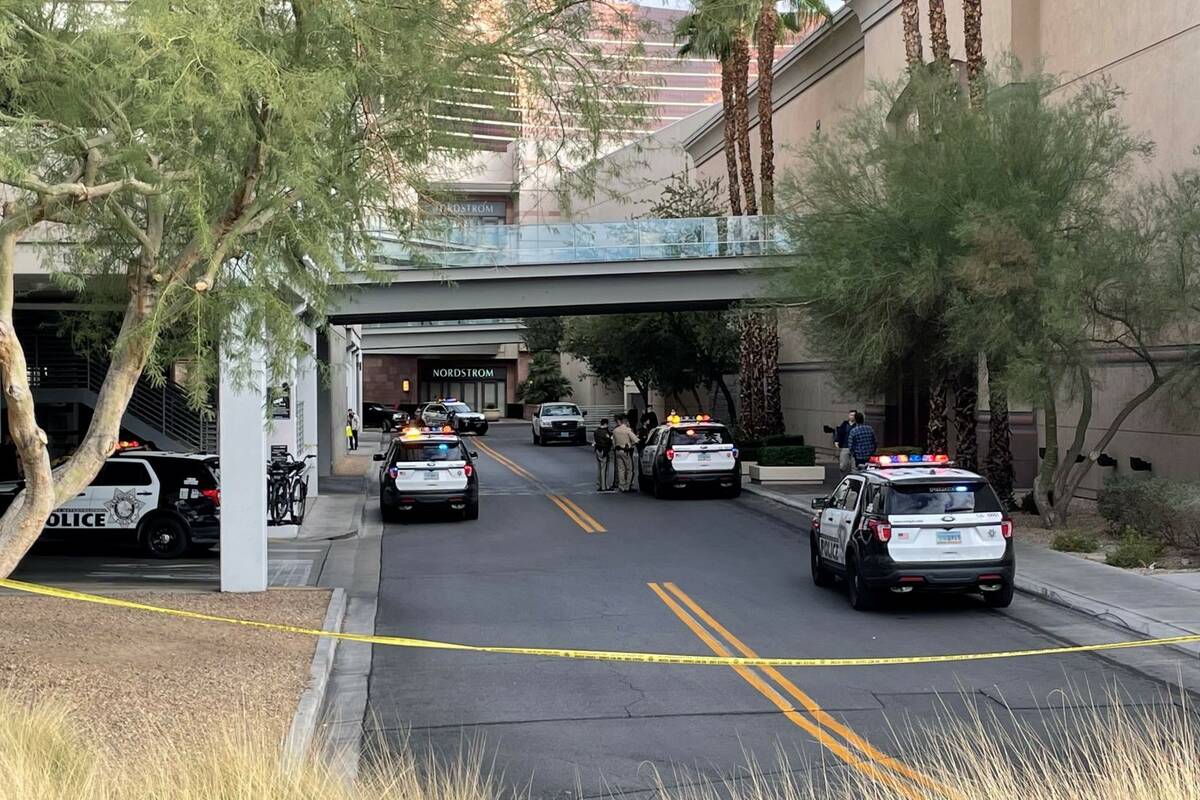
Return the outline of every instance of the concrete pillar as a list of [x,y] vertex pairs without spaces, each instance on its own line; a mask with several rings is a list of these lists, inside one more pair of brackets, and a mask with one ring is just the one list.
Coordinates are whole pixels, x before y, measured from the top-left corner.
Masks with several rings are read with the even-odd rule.
[[246,336],[238,344],[230,343],[228,347],[249,346],[249,363],[245,381],[235,381],[231,353],[223,346],[220,357],[219,400],[218,408],[221,463],[221,515],[220,560],[221,590],[225,592],[261,592],[267,589],[267,526],[266,463],[268,456],[264,426],[264,413],[267,391],[263,354],[256,336]]
[[[316,353],[317,334],[314,328],[305,327],[304,332],[305,342],[308,347],[308,352],[298,358],[296,373],[295,404],[297,415],[297,440],[303,445],[296,454],[298,459],[316,453],[320,462],[318,425],[319,407],[318,395],[319,389],[319,374]],[[309,466],[309,495],[314,496],[319,495],[319,476],[320,470],[315,463]]]
[[[329,383],[318,391],[317,410],[318,476],[332,476],[332,469],[335,452],[334,444],[337,440],[333,435],[331,419],[334,412],[334,405],[332,395],[334,383],[333,369],[329,369]],[[331,348],[328,330],[317,333],[317,360],[331,366]]]

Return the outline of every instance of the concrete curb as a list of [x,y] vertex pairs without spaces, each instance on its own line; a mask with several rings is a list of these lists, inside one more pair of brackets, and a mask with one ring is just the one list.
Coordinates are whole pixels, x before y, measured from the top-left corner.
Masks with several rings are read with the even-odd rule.
[[[324,702],[338,642],[335,638],[323,637],[318,640],[311,664],[309,685],[301,695],[285,743],[285,752],[292,757],[304,757],[311,747]],[[327,631],[341,631],[347,607],[346,592],[341,588],[333,588],[323,627]]]
[[[1198,632],[1153,619],[1125,608],[1110,605],[1096,599],[1063,589],[1041,581],[1018,569],[1014,588],[1020,592],[1038,597],[1060,606],[1086,615],[1100,621],[1148,638],[1167,638],[1194,634]],[[789,507],[805,512],[807,516],[812,517],[811,509],[796,499],[750,484],[744,484],[743,489]],[[1200,645],[1168,645],[1171,649],[1190,657],[1200,656]]]

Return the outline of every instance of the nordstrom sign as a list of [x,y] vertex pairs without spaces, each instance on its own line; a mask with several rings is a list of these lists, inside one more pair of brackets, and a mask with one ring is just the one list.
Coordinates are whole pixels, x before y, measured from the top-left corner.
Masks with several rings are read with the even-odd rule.
[[427,370],[427,379],[434,380],[489,380],[502,379],[507,376],[504,366],[432,366]]

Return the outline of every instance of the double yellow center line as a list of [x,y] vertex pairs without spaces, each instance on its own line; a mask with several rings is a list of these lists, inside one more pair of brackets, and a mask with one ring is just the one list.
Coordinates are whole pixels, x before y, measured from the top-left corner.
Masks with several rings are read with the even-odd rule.
[[[929,795],[921,789],[928,789],[951,800],[961,800],[961,795],[938,781],[880,751],[825,711],[808,695],[773,667],[754,668],[742,666],[732,666],[735,672],[779,709],[787,719],[810,734],[823,746],[853,769],[911,800],[921,800]],[[726,643],[748,658],[759,658],[758,654],[730,632],[674,583],[665,581],[662,585],[652,582],[647,585],[687,627],[717,655],[727,657],[733,655]],[[799,703],[799,709],[782,694],[780,690]]]
[[[605,533],[607,529],[577,504],[565,496],[554,494],[547,494],[548,498],[574,523],[587,533]],[[477,447],[499,463],[520,477],[536,483],[540,483],[533,474],[515,462],[500,453],[490,446],[477,439],[474,443]]]

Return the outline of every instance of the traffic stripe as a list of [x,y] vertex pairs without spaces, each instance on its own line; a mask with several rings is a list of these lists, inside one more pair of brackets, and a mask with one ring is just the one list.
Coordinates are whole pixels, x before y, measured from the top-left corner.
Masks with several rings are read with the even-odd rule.
[[536,480],[535,476],[515,462],[509,459],[482,442],[476,441],[475,444],[479,449],[520,477],[530,480]]
[[[886,754],[877,749],[851,729],[823,710],[814,700],[774,667],[766,666],[759,668],[781,688],[795,699],[799,701],[820,725],[833,731],[865,756],[921,785],[938,792],[949,798],[960,798],[958,794],[948,787]],[[721,624],[673,582],[663,582],[666,589],[676,596],[692,612],[715,631],[744,656],[750,658],[760,658],[757,653]]]
[[602,531],[596,529],[588,522],[575,513],[570,506],[566,504],[561,496],[552,494],[546,496],[570,519],[587,533],[597,533]]
[[[786,718],[807,732],[823,746],[853,769],[894,790],[910,800],[922,800],[922,796],[908,783],[879,765],[869,757],[865,760],[799,711],[773,687],[751,668],[739,665],[731,667],[738,675],[778,708]],[[719,657],[731,657],[730,651],[723,645],[668,593],[655,582],[647,584],[679,619]]]
[[602,525],[593,517],[581,508],[577,503],[565,496],[559,495],[559,499],[566,504],[595,529],[595,532],[601,533],[606,532],[606,528]]

